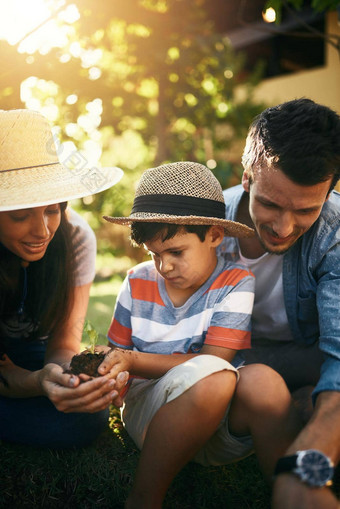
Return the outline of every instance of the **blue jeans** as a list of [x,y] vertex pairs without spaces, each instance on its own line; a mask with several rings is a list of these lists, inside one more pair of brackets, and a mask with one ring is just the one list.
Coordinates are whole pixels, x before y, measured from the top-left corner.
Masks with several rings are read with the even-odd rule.
[[[55,448],[83,447],[90,444],[108,425],[109,409],[94,414],[84,413],[64,413],[57,410],[53,404],[47,397],[17,398],[9,398],[0,396],[0,440],[28,445]],[[11,338],[6,349],[6,353],[11,360],[20,367],[34,371],[42,368],[47,343],[40,341],[28,342],[24,340]]]

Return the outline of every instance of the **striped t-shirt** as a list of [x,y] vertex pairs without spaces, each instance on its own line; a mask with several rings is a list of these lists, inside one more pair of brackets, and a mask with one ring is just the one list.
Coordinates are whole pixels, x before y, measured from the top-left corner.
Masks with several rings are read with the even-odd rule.
[[226,261],[224,257],[219,257],[215,270],[206,282],[180,307],[175,307],[168,296],[163,279],[156,270],[152,261],[139,264],[128,272],[118,295],[113,318],[108,334],[109,342],[117,347],[145,352],[162,354],[185,353],[199,353],[203,344],[228,348],[236,350],[250,347],[250,334],[251,316],[253,305],[255,280],[251,272],[245,268]]

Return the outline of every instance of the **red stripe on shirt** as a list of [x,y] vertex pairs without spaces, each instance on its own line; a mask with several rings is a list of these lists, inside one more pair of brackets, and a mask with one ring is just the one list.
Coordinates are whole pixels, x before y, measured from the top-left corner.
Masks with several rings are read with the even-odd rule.
[[223,271],[215,280],[210,287],[209,290],[220,289],[226,286],[235,286],[242,279],[247,276],[252,275],[250,271],[242,269],[234,268],[236,269],[227,270]]
[[250,348],[251,346],[251,335],[250,331],[244,331],[237,329],[230,329],[222,327],[212,326],[208,329],[204,344],[234,349],[234,350]]
[[122,325],[114,318],[110,326],[108,333],[108,337],[117,343],[118,343],[125,347],[129,347],[132,346],[131,337],[131,328],[126,327]]
[[134,278],[129,281],[131,289],[131,295],[132,299],[142,300],[155,303],[156,304],[164,306],[164,304],[159,292],[157,282],[155,281],[149,281],[137,278]]

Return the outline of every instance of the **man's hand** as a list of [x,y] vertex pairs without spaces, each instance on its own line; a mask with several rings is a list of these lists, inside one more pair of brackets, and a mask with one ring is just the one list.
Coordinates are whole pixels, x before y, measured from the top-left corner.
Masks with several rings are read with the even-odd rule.
[[278,476],[274,483],[272,501],[272,507],[276,509],[339,509],[340,505],[338,501],[332,493],[329,488],[312,488],[298,479],[295,475],[285,473]]
[[[317,398],[315,409],[311,418],[291,445],[286,452],[286,454],[294,454],[297,450],[317,449],[321,451],[329,457],[336,466],[338,464],[340,456],[340,393],[337,391],[327,391],[319,394]],[[279,475],[275,481],[273,488],[273,501],[272,505],[273,509],[340,509],[340,503],[333,494],[327,487],[321,488],[313,488],[302,482],[294,474],[286,473]]]

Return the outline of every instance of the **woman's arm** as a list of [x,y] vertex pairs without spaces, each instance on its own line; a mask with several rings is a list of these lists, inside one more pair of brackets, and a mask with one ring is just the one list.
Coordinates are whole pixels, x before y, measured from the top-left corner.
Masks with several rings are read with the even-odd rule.
[[39,381],[39,371],[34,372],[21,368],[13,363],[5,353],[0,360],[0,395],[10,397],[31,397],[44,395]]
[[106,377],[102,377],[80,384],[80,379],[76,376],[64,373],[64,369],[68,367],[73,356],[79,352],[84,321],[87,309],[91,284],[74,287],[74,297],[71,311],[63,329],[55,336],[49,340],[45,358],[45,366],[40,370],[33,372],[15,366],[8,358],[0,362],[0,373],[8,384],[0,383],[0,394],[10,397],[31,397],[45,395],[53,402],[58,410],[66,412],[95,412],[105,408],[118,396],[118,391],[125,382],[128,375],[123,376],[123,382],[117,382]]
[[63,329],[56,335],[49,339],[46,351],[45,360],[45,364],[52,363],[60,365],[64,368],[68,368],[71,360],[74,355],[79,353],[82,336],[83,328],[88,306],[91,283],[85,285],[74,287],[74,296],[71,311]]
[[46,376],[41,380],[45,392],[58,409],[65,412],[96,412],[105,408],[113,402],[117,405],[121,403],[117,392],[126,384],[128,374],[121,376],[118,381],[105,377],[95,378],[84,383],[80,383],[79,377],[63,373],[63,368],[68,368],[72,357],[79,352],[84,322],[88,304],[91,284],[75,287],[73,307],[63,331],[50,341],[46,353],[45,366]]
[[[29,397],[40,396],[46,394],[43,384],[53,370],[57,373],[63,373],[63,368],[67,368],[73,355],[79,352],[83,325],[89,298],[89,293],[91,284],[86,285],[74,288],[74,294],[73,305],[69,317],[62,330],[55,336],[49,339],[48,342],[45,357],[45,365],[42,369],[35,371],[31,371],[19,367],[12,363],[5,354],[4,359],[0,364],[1,373],[6,382],[5,387],[0,387],[1,394],[10,397]],[[60,383],[66,386],[72,386],[76,381],[76,376],[70,385],[71,375],[66,375],[61,378]],[[47,364],[54,364],[53,369]]]

